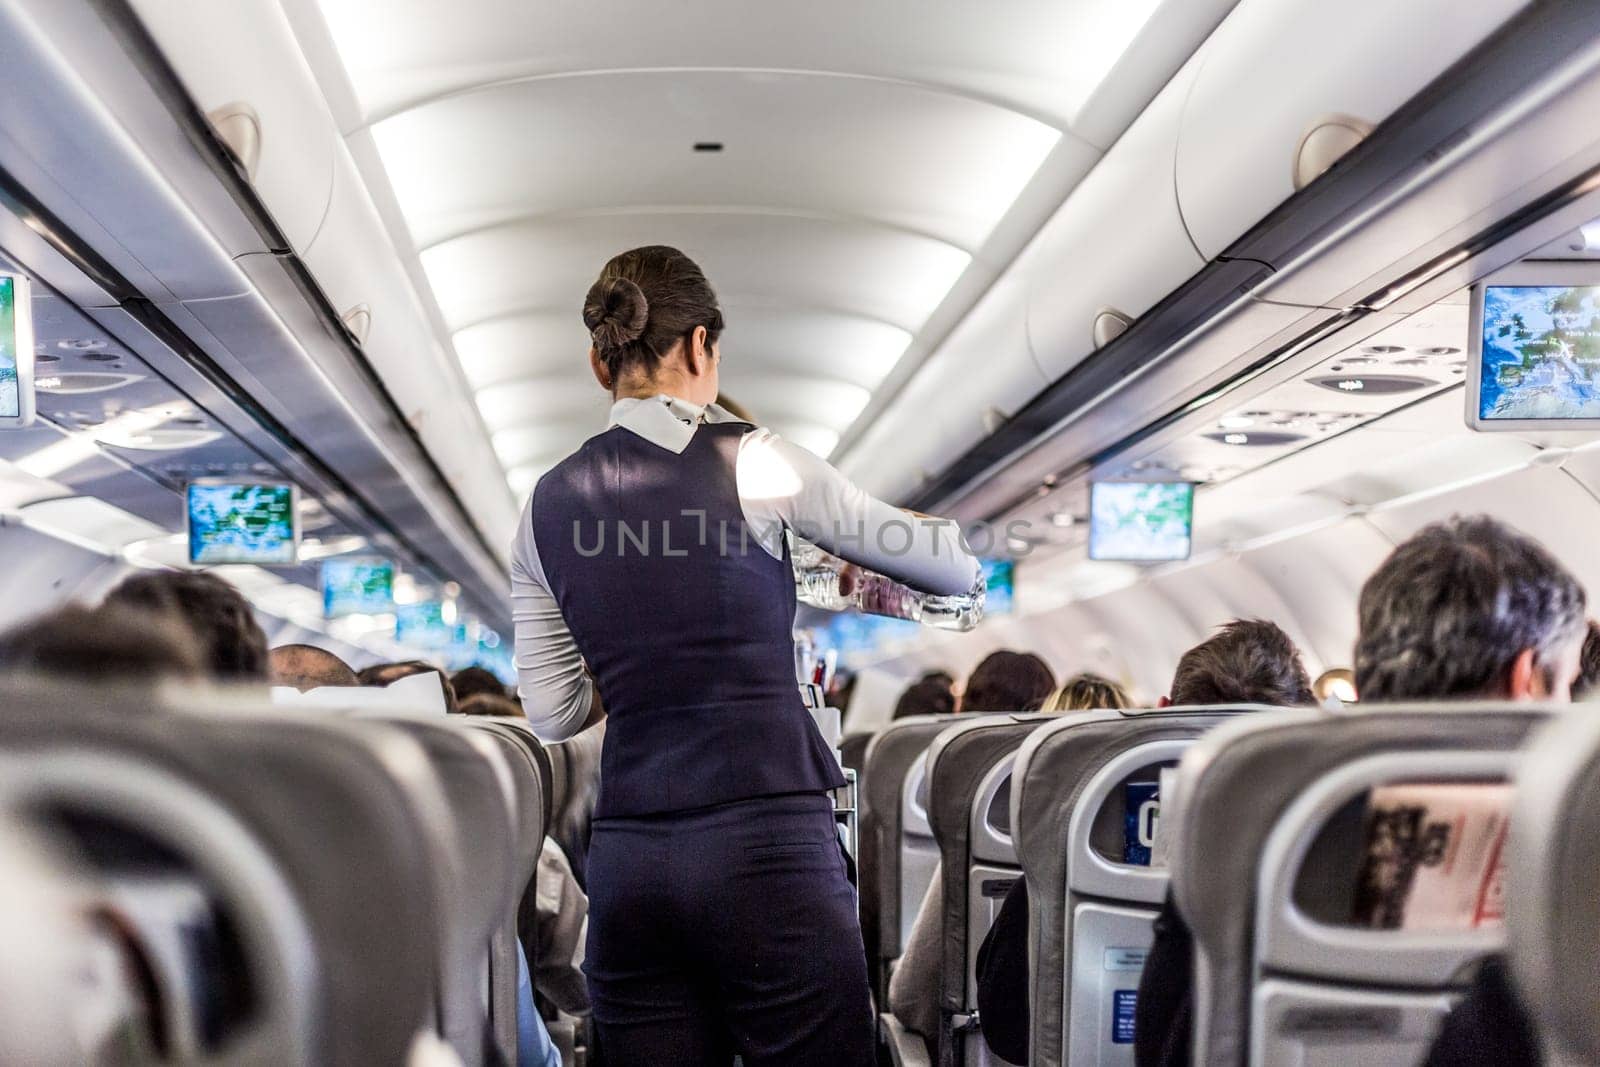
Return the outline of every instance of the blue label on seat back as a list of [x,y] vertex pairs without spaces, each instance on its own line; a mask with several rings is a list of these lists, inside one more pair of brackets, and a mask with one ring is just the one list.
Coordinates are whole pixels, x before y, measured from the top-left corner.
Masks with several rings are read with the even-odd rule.
[[1129,782],[1125,786],[1125,816],[1123,862],[1132,865],[1149,866],[1159,812],[1159,782]]
[[1130,1044],[1134,1042],[1137,990],[1114,990],[1113,995],[1112,1033],[1111,1037],[1113,1044]]

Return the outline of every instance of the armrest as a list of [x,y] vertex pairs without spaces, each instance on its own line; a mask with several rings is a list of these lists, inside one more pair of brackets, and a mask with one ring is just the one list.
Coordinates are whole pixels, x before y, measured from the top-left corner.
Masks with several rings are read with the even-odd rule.
[[907,1029],[891,1013],[880,1014],[880,1036],[888,1048],[894,1067],[931,1067],[932,1062],[924,1039],[918,1034]]

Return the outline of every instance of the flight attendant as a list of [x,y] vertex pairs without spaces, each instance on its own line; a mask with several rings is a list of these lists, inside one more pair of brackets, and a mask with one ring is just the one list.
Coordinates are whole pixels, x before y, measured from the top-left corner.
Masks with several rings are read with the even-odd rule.
[[561,740],[606,717],[600,789],[588,859],[589,931],[585,968],[602,1053],[608,1066],[729,1064],[737,1053],[748,1067],[797,1064],[872,1065],[873,1040],[863,946],[828,793],[845,783],[838,763],[802,703],[796,684],[792,635],[797,599],[783,531],[790,528],[852,561],[931,593],[949,595],[972,590],[979,572],[953,524],[900,511],[869,496],[819,458],[717,407],[722,318],[713,289],[697,265],[676,249],[654,246],[627,251],[607,263],[582,306],[593,376],[614,399],[608,426],[539,480],[522,517],[511,566],[517,659],[524,710],[542,737]]

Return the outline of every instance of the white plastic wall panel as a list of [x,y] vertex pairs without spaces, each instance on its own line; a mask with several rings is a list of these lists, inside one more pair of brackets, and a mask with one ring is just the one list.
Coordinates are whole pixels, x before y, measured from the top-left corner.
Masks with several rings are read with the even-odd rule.
[[1030,252],[1025,270],[1028,279],[1027,322],[1034,354],[1046,379],[1052,382],[1093,352],[1093,322],[1100,309],[1113,309],[1134,320],[1205,265],[1185,233],[1173,185],[1173,164],[1183,100],[1198,68],[1193,60],[1166,87],[1089,174],[1042,231]]
[[1594,551],[1594,531],[1600,528],[1600,503],[1574,478],[1554,467],[1537,466],[1402,505],[1370,512],[1367,520],[1396,542],[1403,541],[1425,525],[1457,515],[1490,514],[1538,540],[1592,592],[1600,589],[1600,555]]
[[925,475],[937,472],[993,429],[992,419],[1011,415],[1048,384],[1033,358],[1025,321],[1025,289],[1018,278],[1010,274],[994,286],[919,371],[894,404],[870,428],[849,455],[844,469],[870,491],[893,500],[917,488]]
[[27,565],[0,568],[0,629],[4,629],[37,615],[61,606],[76,595],[81,587],[99,570],[111,561],[105,554],[24,526],[0,525],[0,557],[13,561],[26,560]]
[[1523,6],[1523,0],[1368,0],[1242,0],[1207,43],[1203,66],[1185,104],[1177,154],[1177,185],[1184,221],[1204,257],[1214,258],[1293,192],[1294,155],[1303,135],[1318,121],[1340,114],[1378,124]]
[[470,390],[449,354],[436,342],[430,322],[348,154],[341,144],[338,149],[333,196],[325,219],[303,258],[341,317],[360,304],[370,309],[370,327],[362,350],[427,448],[475,516],[487,524],[504,526],[509,517],[504,481],[492,460],[487,436],[472,415]]
[[[1305,646],[1308,636],[1293,609],[1270,583],[1266,582],[1236,558],[1224,557],[1208,564],[1179,570],[1157,579],[1154,584],[1172,601],[1183,604],[1190,617],[1200,619],[1203,632],[1214,633],[1218,627],[1236,619],[1264,619],[1278,624],[1298,646]],[[1306,666],[1315,672],[1321,670],[1321,660],[1313,658]]]
[[1242,555],[1240,563],[1277,591],[1301,628],[1296,636],[1308,657],[1326,668],[1351,666],[1356,631],[1356,602],[1361,586],[1392,549],[1392,543],[1374,526],[1354,518],[1259,548]]
[[222,106],[241,102],[253,108],[260,121],[261,153],[253,184],[296,251],[303,251],[317,231],[330,200],[337,132],[325,101],[276,0],[133,0],[132,5],[201,109],[208,113]]

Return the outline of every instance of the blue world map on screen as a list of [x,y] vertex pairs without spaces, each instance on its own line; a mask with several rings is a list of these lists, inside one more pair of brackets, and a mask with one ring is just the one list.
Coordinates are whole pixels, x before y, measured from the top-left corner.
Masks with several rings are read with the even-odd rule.
[[245,563],[262,564],[295,563],[296,555],[292,487],[285,485],[210,485],[192,484],[188,487],[190,562],[202,564]]
[[1489,286],[1485,292],[1480,380],[1479,417],[1485,420],[1551,420],[1600,419],[1600,287],[1529,287]]

